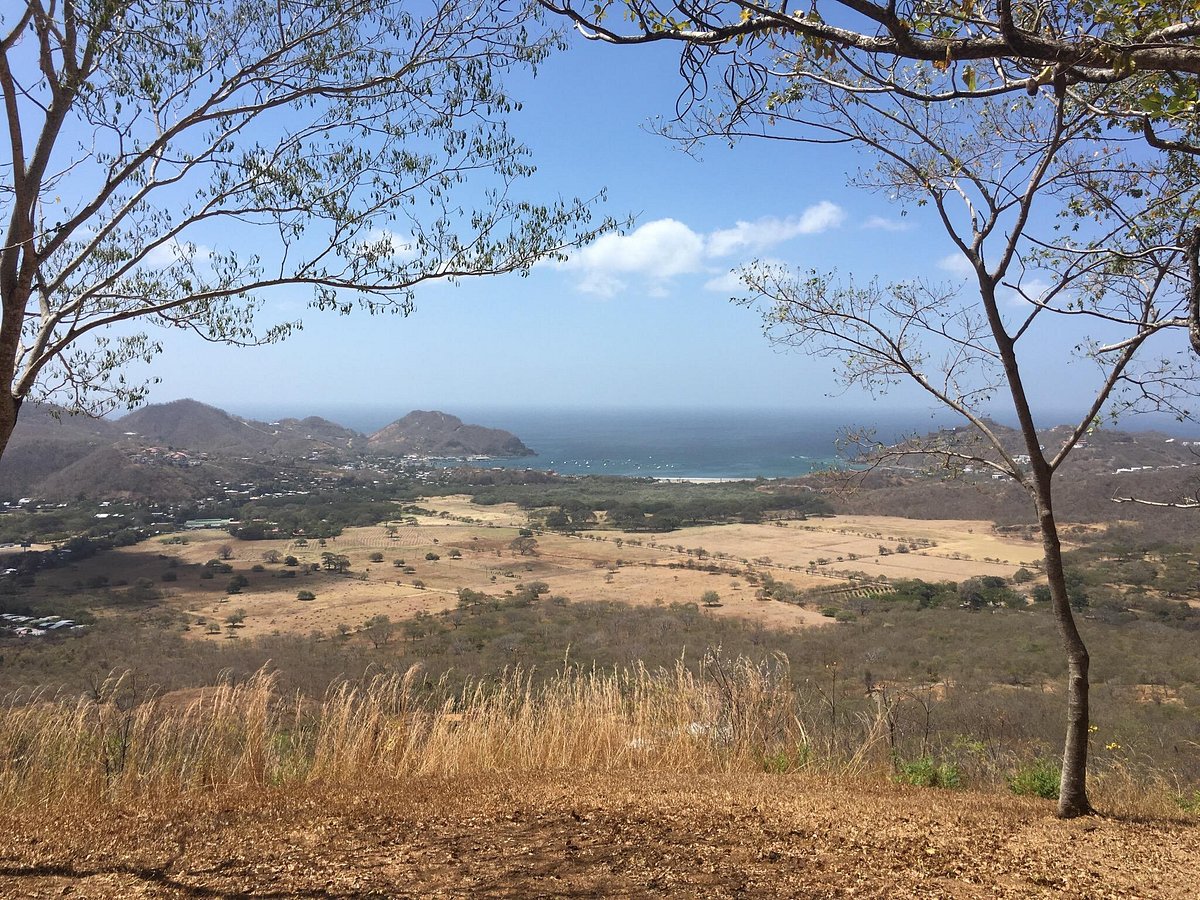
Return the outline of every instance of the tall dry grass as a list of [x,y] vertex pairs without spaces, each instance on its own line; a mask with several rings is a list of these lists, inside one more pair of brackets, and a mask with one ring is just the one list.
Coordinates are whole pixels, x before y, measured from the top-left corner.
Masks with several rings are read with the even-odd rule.
[[[898,758],[887,706],[839,718],[828,692],[803,690],[794,683],[784,657],[764,663],[714,654],[693,670],[681,662],[668,669],[588,670],[566,664],[551,678],[536,678],[520,669],[461,686],[427,678],[417,669],[334,685],[321,699],[282,695],[267,670],[237,684],[227,680],[192,697],[136,698],[126,676],[114,675],[85,698],[12,697],[0,711],[0,804],[9,808],[59,808],[217,790],[309,785],[352,790],[370,780],[491,773],[597,773],[647,769],[679,773],[786,772],[805,770],[827,775],[888,776]],[[1171,796],[1168,781],[1155,773],[1110,770],[1096,780],[1100,790],[1131,809],[1154,795],[1157,809]],[[989,768],[971,772],[971,786],[1003,786],[1007,762],[997,755]]]

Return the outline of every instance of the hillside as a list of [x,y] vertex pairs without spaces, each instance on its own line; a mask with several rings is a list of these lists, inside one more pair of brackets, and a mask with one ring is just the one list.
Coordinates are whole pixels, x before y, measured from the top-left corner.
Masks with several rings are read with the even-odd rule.
[[85,895],[92,898],[257,896],[418,897],[805,897],[1096,898],[1100,897],[1193,898],[1200,861],[1200,829],[1167,817],[1054,820],[1049,802],[806,776],[737,775],[689,776],[661,771],[629,771],[611,775],[520,773],[362,781],[300,791],[219,790],[89,815],[12,810],[0,816],[0,897]]
[[371,435],[368,440],[368,448],[371,452],[397,455],[518,457],[535,455],[515,435],[503,430],[465,424],[458,417],[437,411],[414,411]]
[[322,466],[357,464],[370,457],[419,456],[524,456],[533,453],[514,435],[505,431],[466,424],[456,417],[440,412],[414,412],[369,437],[322,417],[285,418],[269,423],[242,418],[191,399],[147,406],[112,421],[64,414],[50,405],[30,404],[24,409],[0,465],[0,497],[34,496],[49,499],[130,497],[161,501],[175,501],[206,496],[231,484],[266,478],[287,470],[290,478],[310,481]]

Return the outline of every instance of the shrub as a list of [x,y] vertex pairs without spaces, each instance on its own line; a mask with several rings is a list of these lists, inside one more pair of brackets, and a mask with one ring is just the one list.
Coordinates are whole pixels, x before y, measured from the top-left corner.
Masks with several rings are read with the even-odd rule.
[[369,561],[377,563],[382,562],[384,558],[384,554],[378,551],[374,551],[369,556]]
[[1029,765],[1021,767],[1007,779],[1010,790],[1020,796],[1035,796],[1047,799],[1058,798],[1060,786],[1060,769],[1055,761],[1040,759]]
[[393,559],[393,566],[399,568],[405,567],[406,563],[404,559]]
[[893,777],[897,783],[915,786],[941,788],[956,788],[961,786],[961,772],[955,763],[944,761],[938,761],[928,755],[909,761],[899,763],[897,772]]
[[297,594],[297,600],[304,601],[311,601],[317,599],[314,593],[308,590],[300,590]]
[[425,559],[428,561],[436,561],[440,559],[440,555],[434,552],[429,552],[425,554]]

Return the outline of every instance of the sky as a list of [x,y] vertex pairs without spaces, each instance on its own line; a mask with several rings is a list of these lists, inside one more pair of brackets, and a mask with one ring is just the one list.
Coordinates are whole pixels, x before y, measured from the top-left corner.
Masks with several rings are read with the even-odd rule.
[[[870,407],[871,397],[839,386],[829,360],[771,347],[754,312],[729,302],[738,289],[731,270],[756,258],[884,280],[923,277],[963,283],[962,265],[930,210],[903,210],[881,195],[848,186],[848,178],[868,161],[851,149],[746,140],[734,146],[713,142],[691,157],[648,127],[655,118],[672,116],[681,88],[677,56],[666,47],[611,48],[574,39],[569,50],[546,61],[536,77],[508,80],[524,106],[511,128],[531,149],[539,173],[522,189],[540,199],[608,192],[599,214],[635,217],[632,227],[572,253],[567,264],[540,264],[528,277],[508,276],[422,287],[409,317],[304,312],[304,329],[277,346],[248,349],[217,346],[180,332],[168,333],[165,353],[150,367],[131,374],[157,376],[150,403],[189,397],[248,415],[329,414],[341,407],[394,407],[397,416],[413,408],[737,408],[834,411]],[[1051,419],[1081,404],[1093,370],[1078,363],[1031,373],[1032,393]],[[905,387],[882,401],[892,408],[929,408],[919,392]],[[269,309],[290,318],[308,302],[306,291]]]

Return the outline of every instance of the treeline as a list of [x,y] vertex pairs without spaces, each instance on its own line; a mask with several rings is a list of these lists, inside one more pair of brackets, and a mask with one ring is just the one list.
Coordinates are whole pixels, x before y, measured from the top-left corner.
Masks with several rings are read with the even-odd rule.
[[[570,531],[604,524],[627,531],[664,532],[687,526],[731,522],[755,523],[770,515],[792,514],[797,517],[831,512],[824,498],[806,491],[763,490],[756,482],[735,482],[710,484],[664,483],[641,479],[589,476],[547,485],[495,485],[473,492],[473,501],[482,505],[513,503],[525,510],[543,510],[542,523],[549,529]],[[603,523],[595,515],[604,512]]]
[[259,540],[297,534],[312,538],[338,537],[346,527],[374,525],[398,514],[399,509],[396,503],[381,491],[368,488],[351,488],[337,491],[317,492],[302,496],[267,498],[243,505],[237,511],[240,523],[229,528],[232,535],[243,540]]

